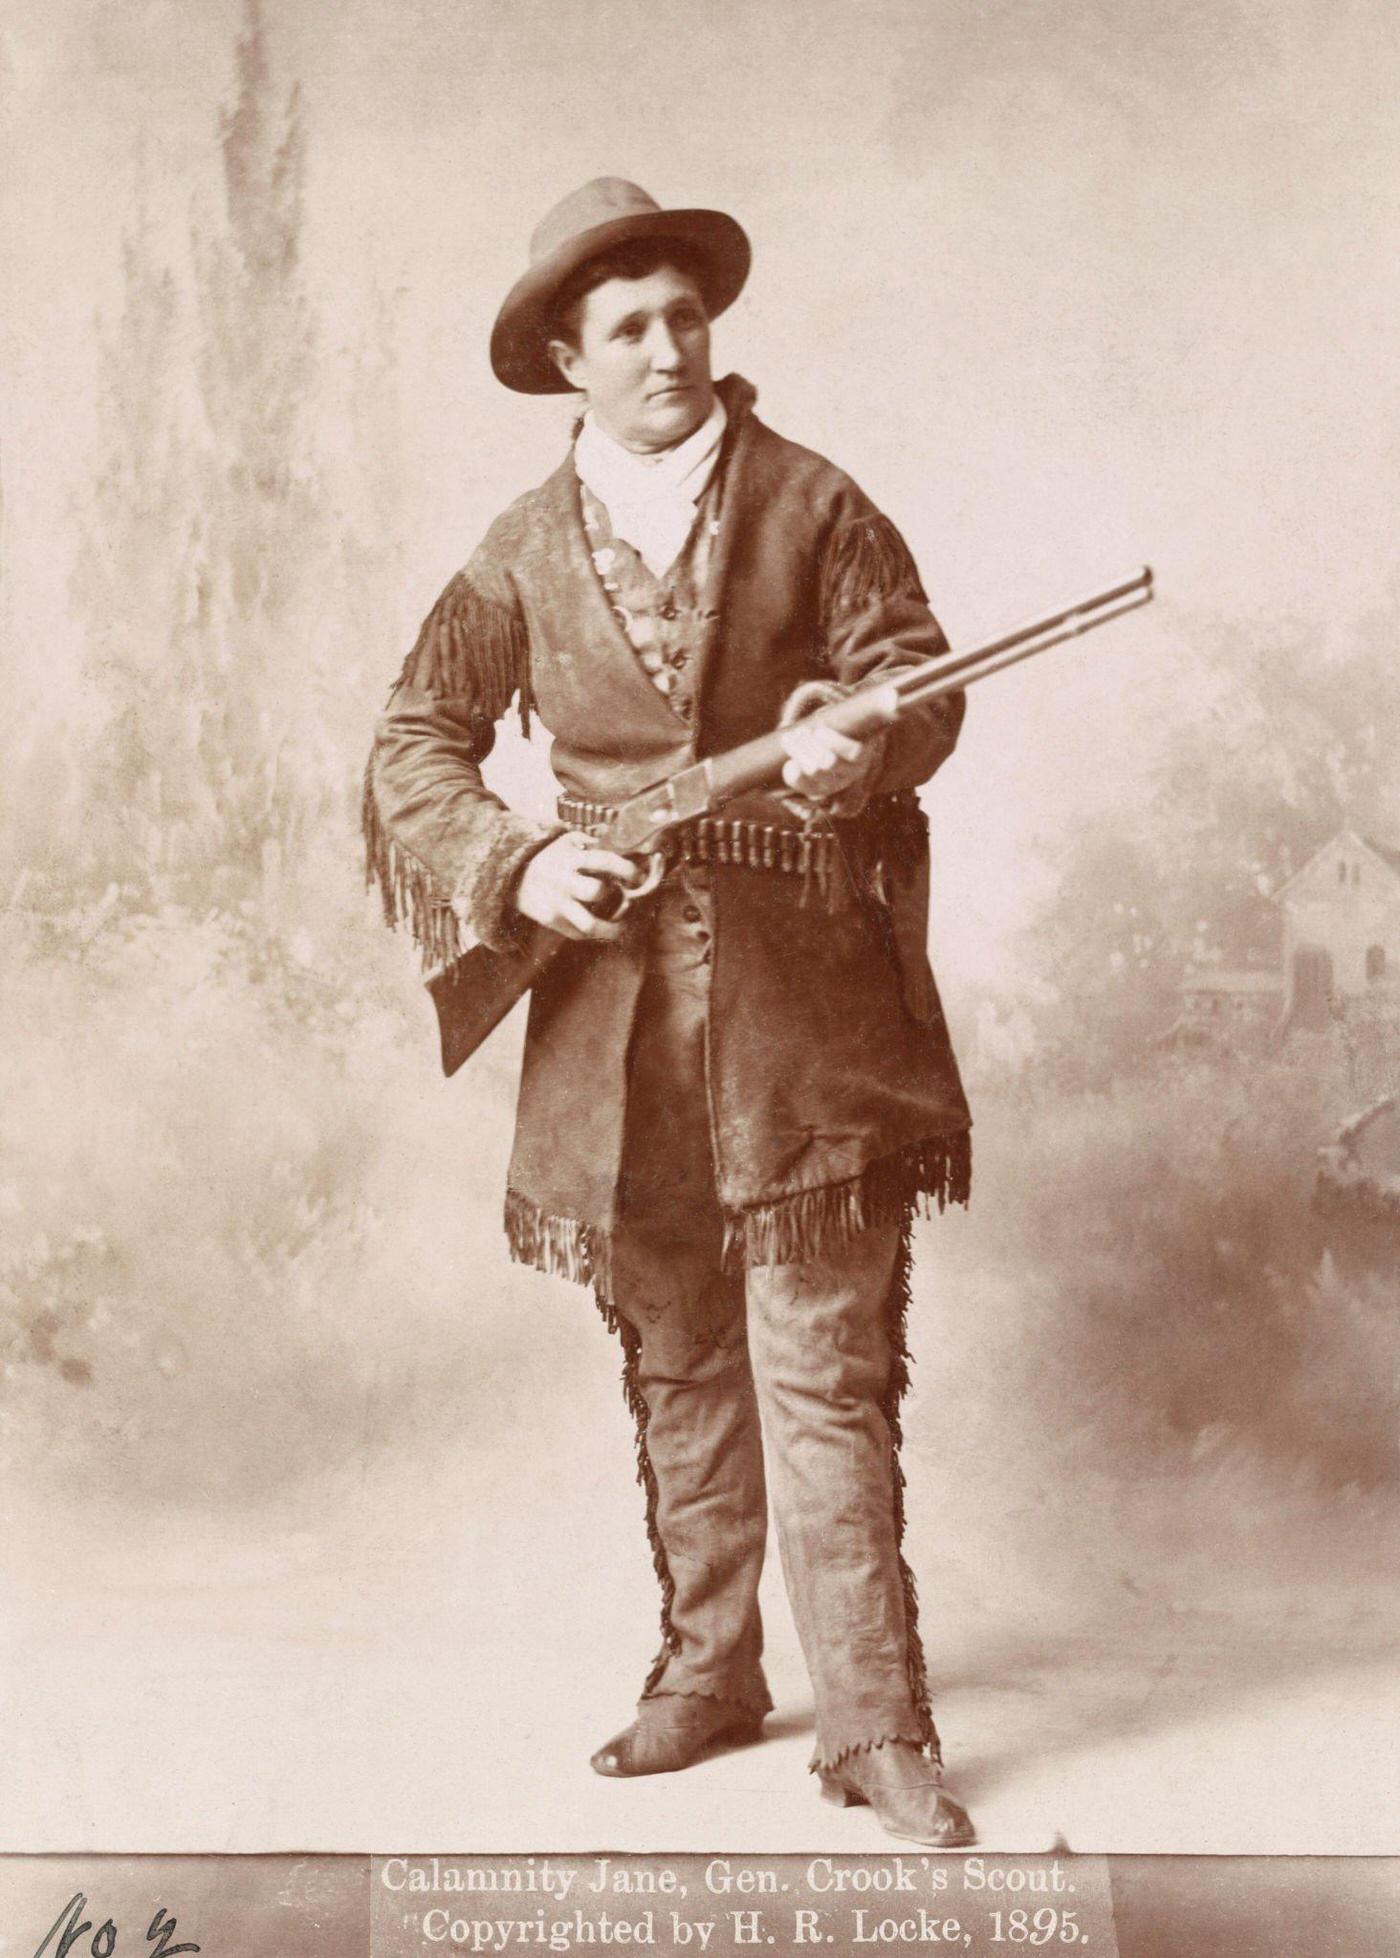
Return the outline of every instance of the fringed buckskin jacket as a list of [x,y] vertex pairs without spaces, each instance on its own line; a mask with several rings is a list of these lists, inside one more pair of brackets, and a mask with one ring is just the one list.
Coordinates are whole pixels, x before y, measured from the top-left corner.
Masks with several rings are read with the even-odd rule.
[[[573,456],[502,515],[430,612],[378,725],[364,802],[368,867],[391,922],[408,924],[431,964],[452,960],[478,941],[508,949],[522,934],[512,892],[526,860],[562,829],[522,819],[483,786],[479,767],[513,698],[526,731],[536,716],[553,736],[552,767],[567,796],[610,806],[697,760],[772,729],[791,690],[814,677],[850,686],[934,656],[946,648],[904,541],[849,477],[820,456],[777,436],[752,413],[754,390],[734,375],[719,385],[728,415],[690,726],[650,681],[603,589],[586,544]],[[835,874],[815,880],[737,862],[711,864],[714,918],[708,1060],[715,1171],[731,1257],[747,1265],[811,1257],[878,1220],[908,1219],[919,1200],[967,1200],[970,1117],[926,953],[928,829],[914,791],[953,750],[965,705],[960,693],[914,711],[886,733],[881,767],[862,811],[833,822]],[[505,1216],[513,1256],[609,1292],[609,1244],[627,1195],[620,1186],[630,1035],[645,972],[644,920],[613,944],[566,943],[532,991]],[[757,793],[726,807],[724,816],[792,828],[798,819],[775,796]]]

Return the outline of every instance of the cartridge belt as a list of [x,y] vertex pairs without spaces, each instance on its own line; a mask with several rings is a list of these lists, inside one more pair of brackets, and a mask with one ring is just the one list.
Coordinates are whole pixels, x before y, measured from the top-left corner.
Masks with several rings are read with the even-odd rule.
[[[669,859],[687,865],[722,864],[813,878],[825,886],[837,864],[839,844],[831,830],[808,830],[750,820],[701,816],[667,833],[664,848]],[[559,820],[591,834],[601,833],[615,812],[611,806],[562,795],[557,804]]]

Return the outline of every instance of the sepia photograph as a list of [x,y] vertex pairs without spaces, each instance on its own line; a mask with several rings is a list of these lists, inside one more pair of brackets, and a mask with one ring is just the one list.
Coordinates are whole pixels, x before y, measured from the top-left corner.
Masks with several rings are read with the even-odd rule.
[[[279,1899],[320,1952],[376,1892],[376,1953],[482,1948],[437,1858],[496,1858],[530,1937],[666,1859],[722,1913],[789,1856],[807,1888],[773,1935],[796,1944],[1074,1942],[1054,1875],[1083,1858],[1082,1923],[1152,1889],[1148,1858],[1334,1859],[1256,1872],[1277,1952],[1295,1893],[1359,1953],[1395,1936],[1400,1835],[1400,569],[1396,555],[1400,16],[1382,0],[343,0],[10,0],[0,21],[0,1461],[0,1884],[28,1900],[0,1948],[105,1953],[164,1935],[143,1899],[106,1934],[83,1858],[274,1858],[249,1958],[283,1950]],[[956,1938],[817,1894],[843,1857],[896,1873],[920,1860],[989,1895]],[[1200,1923],[1161,1951],[1256,1949]]]

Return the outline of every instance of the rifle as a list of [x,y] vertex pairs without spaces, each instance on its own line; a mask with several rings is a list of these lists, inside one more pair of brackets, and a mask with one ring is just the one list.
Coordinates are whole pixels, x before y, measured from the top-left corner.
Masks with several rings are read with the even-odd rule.
[[[1143,567],[1134,576],[983,641],[962,654],[950,652],[860,686],[834,701],[825,682],[807,682],[790,697],[778,729],[690,765],[619,805],[593,840],[601,847],[649,862],[646,877],[637,885],[619,889],[605,913],[614,917],[654,889],[666,867],[661,847],[669,832],[716,811],[737,796],[778,783],[787,757],[782,731],[811,710],[811,718],[857,740],[869,738],[910,710],[1010,667],[1146,604],[1154,594],[1151,568]],[[443,1071],[450,1077],[498,1025],[568,941],[544,927],[533,923],[520,946],[504,952],[479,945],[430,975],[425,983],[438,1012]]]

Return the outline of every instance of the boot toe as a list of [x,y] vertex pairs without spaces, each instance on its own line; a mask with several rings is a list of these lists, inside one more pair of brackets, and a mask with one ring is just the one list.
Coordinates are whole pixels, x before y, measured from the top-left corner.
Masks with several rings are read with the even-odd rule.
[[940,1793],[934,1815],[928,1818],[928,1832],[916,1838],[937,1847],[951,1849],[968,1847],[976,1843],[976,1833],[970,1817],[964,1808],[945,1794]]
[[948,1851],[970,1847],[977,1837],[968,1812],[943,1790],[940,1779],[912,1744],[897,1742],[859,1752],[837,1766],[819,1771],[824,1798],[844,1805],[869,1804],[887,1833]]
[[625,1777],[678,1771],[699,1761],[716,1743],[753,1741],[761,1737],[763,1715],[725,1703],[706,1702],[681,1717],[665,1721],[641,1715],[626,1729],[592,1754],[590,1764],[595,1772],[606,1777]]
[[627,1730],[602,1745],[590,1758],[590,1767],[600,1775],[613,1778],[625,1776],[634,1771],[629,1767],[631,1730]]

